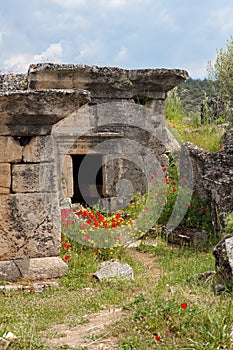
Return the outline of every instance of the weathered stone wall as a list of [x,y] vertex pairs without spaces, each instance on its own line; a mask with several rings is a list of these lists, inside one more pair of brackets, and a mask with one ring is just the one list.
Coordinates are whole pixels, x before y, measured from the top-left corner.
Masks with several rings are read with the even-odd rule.
[[167,141],[171,139],[166,130],[164,122],[164,104],[166,92],[184,80],[189,75],[183,70],[150,69],[146,70],[127,70],[93,66],[40,64],[30,66],[28,75],[4,75],[0,77],[0,132],[0,279],[16,280],[20,277],[34,278],[57,277],[64,273],[66,267],[59,257],[60,235],[60,207],[59,200],[63,197],[72,197],[74,185],[72,176],[73,172],[72,156],[76,154],[97,153],[102,155],[105,162],[103,173],[104,177],[103,193],[107,201],[113,199],[112,207],[118,208],[118,202],[132,190],[129,180],[117,195],[117,184],[122,179],[129,179],[133,186],[133,191],[142,189],[148,180],[144,174],[151,174],[157,167],[167,165]]
[[224,224],[224,217],[233,210],[233,133],[229,133],[225,138],[225,144],[223,148],[220,152],[209,152],[199,148],[191,143],[184,144],[184,146],[188,151],[192,161],[194,180],[194,188],[195,190],[203,200],[207,200],[211,205],[212,209],[212,214],[214,226],[218,231]]
[[26,90],[28,86],[28,75],[26,74],[0,74],[0,91],[9,91],[22,90]]

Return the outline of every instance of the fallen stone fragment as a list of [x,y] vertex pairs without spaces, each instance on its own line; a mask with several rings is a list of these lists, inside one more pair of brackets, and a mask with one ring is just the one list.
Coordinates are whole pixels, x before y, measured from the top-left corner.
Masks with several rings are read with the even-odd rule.
[[216,245],[213,251],[213,254],[215,258],[216,264],[215,262],[216,274],[216,282],[224,285],[228,288],[226,289],[231,289],[233,285],[233,236],[226,236]]
[[180,226],[177,226],[179,227],[173,229],[173,227],[171,228],[163,227],[163,232],[168,240],[169,243],[177,244],[182,245],[190,245],[196,247],[204,247],[207,242],[209,237],[208,233],[204,230],[200,229],[188,228]]
[[103,267],[95,273],[94,272],[93,277],[97,278],[100,282],[101,281],[105,279],[117,278],[125,280],[133,280],[134,278],[134,273],[132,267],[127,264],[128,263],[123,264],[119,262],[114,261],[107,265],[108,266]]

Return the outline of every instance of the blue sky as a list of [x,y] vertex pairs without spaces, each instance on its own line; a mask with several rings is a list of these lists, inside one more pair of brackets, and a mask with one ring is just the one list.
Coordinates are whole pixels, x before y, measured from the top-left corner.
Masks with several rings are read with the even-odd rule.
[[206,74],[206,68],[208,60],[215,61],[217,49],[225,48],[227,42],[233,34],[233,0],[228,0],[0,0],[0,72],[26,72],[30,63],[49,62],[86,64],[104,66],[116,66],[129,69],[146,68],[179,68],[186,69],[192,78],[204,78]]

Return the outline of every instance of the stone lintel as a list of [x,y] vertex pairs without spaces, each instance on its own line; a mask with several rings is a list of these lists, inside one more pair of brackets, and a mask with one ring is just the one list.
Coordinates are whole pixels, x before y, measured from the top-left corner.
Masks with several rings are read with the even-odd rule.
[[84,65],[60,64],[42,63],[44,64],[34,64],[29,67],[29,89],[33,90],[36,89],[85,89],[90,91],[92,97],[105,98],[113,99],[114,98],[137,98],[146,100],[157,99],[165,99],[166,95],[165,93],[173,88],[188,78],[187,71],[179,69],[138,69],[130,70],[113,67],[103,67]]
[[79,109],[83,105],[90,101],[90,92],[83,90],[73,89],[71,90],[62,90],[24,91],[0,92],[0,134],[3,135],[20,136],[45,135],[50,133],[52,125],[63,119],[73,112]]

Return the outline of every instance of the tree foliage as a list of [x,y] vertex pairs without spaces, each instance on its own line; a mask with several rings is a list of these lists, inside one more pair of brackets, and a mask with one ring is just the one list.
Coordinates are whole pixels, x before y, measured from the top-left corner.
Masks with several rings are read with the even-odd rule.
[[215,64],[212,66],[210,62],[208,62],[207,71],[210,79],[216,81],[218,86],[218,92],[228,108],[227,107],[226,112],[232,121],[233,117],[233,36],[227,43],[225,50],[221,49],[217,51],[217,56]]
[[226,46],[226,50],[220,49],[217,54],[217,57],[215,65],[216,75],[220,88],[222,94],[225,100],[228,100],[231,104],[233,107],[233,36],[230,41],[228,41]]

